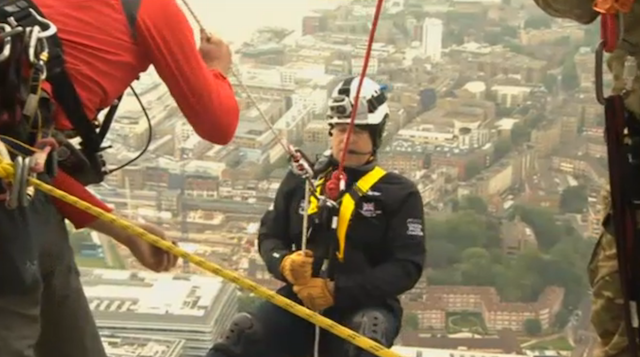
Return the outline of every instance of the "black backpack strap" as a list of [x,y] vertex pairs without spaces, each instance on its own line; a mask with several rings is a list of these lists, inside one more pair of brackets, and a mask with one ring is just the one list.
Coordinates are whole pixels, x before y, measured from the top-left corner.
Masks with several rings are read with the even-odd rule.
[[[82,139],[81,147],[90,152],[97,152],[101,151],[102,139],[96,129],[95,122],[86,115],[82,102],[64,66],[64,50],[61,42],[58,36],[55,35],[50,38],[50,49],[55,49],[56,53],[51,55],[57,60],[52,71],[48,76],[48,81],[53,87],[53,97],[55,101],[62,109],[73,126],[75,131]],[[122,5],[134,40],[136,36],[135,26],[137,21],[137,16],[140,6],[142,0],[121,0]],[[40,16],[45,17],[31,0],[26,0]]]

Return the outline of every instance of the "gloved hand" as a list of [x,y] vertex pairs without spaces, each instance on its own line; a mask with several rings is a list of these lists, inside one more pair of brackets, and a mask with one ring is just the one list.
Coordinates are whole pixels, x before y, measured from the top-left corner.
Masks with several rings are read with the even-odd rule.
[[332,306],[334,304],[333,289],[333,282],[326,279],[318,278],[311,278],[309,282],[305,285],[292,287],[295,293],[296,293],[306,307],[314,311],[321,311]]
[[312,273],[313,255],[311,251],[307,250],[305,251],[297,251],[285,257],[282,261],[280,266],[280,270],[284,277],[293,285],[305,285],[310,281]]

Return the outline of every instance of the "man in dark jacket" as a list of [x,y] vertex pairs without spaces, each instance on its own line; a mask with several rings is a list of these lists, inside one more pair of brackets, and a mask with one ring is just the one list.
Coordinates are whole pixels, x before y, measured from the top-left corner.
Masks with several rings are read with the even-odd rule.
[[[392,345],[400,329],[402,311],[398,296],[414,287],[421,275],[426,257],[422,198],[414,183],[401,175],[386,172],[376,164],[375,154],[380,145],[389,112],[385,95],[378,84],[367,78],[363,85],[362,100],[351,141],[344,145],[358,78],[349,78],[338,85],[329,105],[329,124],[331,139],[331,152],[316,164],[316,194],[324,196],[325,184],[336,169],[343,150],[348,150],[345,163],[347,179],[346,190],[334,211],[312,198],[309,203],[305,202],[305,180],[290,171],[279,187],[274,204],[262,218],[258,240],[260,253],[272,275],[287,284],[277,292],[388,347]],[[307,356],[314,350],[314,325],[268,302],[262,302],[252,314],[238,314],[226,335],[212,347],[207,357]],[[323,334],[320,338],[320,354],[328,356],[362,357],[371,355],[333,335]],[[309,230],[305,232],[307,249],[303,251],[303,217],[306,210],[309,214]],[[337,229],[332,229],[329,221],[338,216]]]

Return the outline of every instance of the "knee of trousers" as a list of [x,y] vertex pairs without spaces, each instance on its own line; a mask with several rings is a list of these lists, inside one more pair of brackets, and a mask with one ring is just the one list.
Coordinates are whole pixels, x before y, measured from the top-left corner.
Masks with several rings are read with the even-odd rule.
[[[372,310],[365,310],[356,314],[348,321],[347,326],[361,335],[370,339],[382,345],[387,346],[394,341],[388,341],[390,324],[385,315],[378,311]],[[352,344],[348,343],[346,347],[348,357],[366,357],[371,356],[371,354]]]
[[259,350],[262,344],[263,332],[259,322],[251,315],[246,313],[240,313],[235,316],[226,332],[221,336],[220,340],[213,345],[207,357],[254,357]]

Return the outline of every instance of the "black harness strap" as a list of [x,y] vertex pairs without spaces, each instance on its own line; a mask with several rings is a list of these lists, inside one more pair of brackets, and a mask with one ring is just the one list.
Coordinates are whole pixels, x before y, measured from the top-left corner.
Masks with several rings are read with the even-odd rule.
[[640,271],[637,259],[640,255],[640,242],[637,238],[640,234],[636,214],[640,208],[640,189],[637,184],[640,177],[640,123],[637,118],[625,109],[623,97],[619,95],[613,95],[605,99],[606,140],[608,154],[611,195],[611,206],[613,214],[609,214],[604,223],[605,229],[612,229],[615,238],[620,278],[621,288],[627,310],[624,316],[624,323],[628,338],[629,348],[636,354],[638,350],[637,338],[638,334],[638,326],[637,322],[640,318],[637,305],[640,300]]
[[[122,96],[110,108],[98,133],[98,121],[91,120],[86,114],[80,97],[65,68],[64,55],[64,50],[61,39],[56,34],[48,38],[50,53],[50,58],[48,62],[48,76],[47,81],[51,84],[55,103],[63,110],[74,129],[73,131],[81,138],[80,150],[84,159],[78,159],[68,164],[72,166],[78,164],[82,166],[88,164],[90,170],[85,170],[79,179],[85,185],[102,182],[106,173],[105,168],[106,164],[100,153],[106,148],[102,146],[103,141],[112,122]],[[136,39],[136,25],[138,13],[142,0],[121,0],[122,7],[133,38]],[[46,18],[41,11],[32,0],[20,0],[14,3],[22,10],[33,9],[39,16]],[[71,152],[74,149],[67,147]]]

